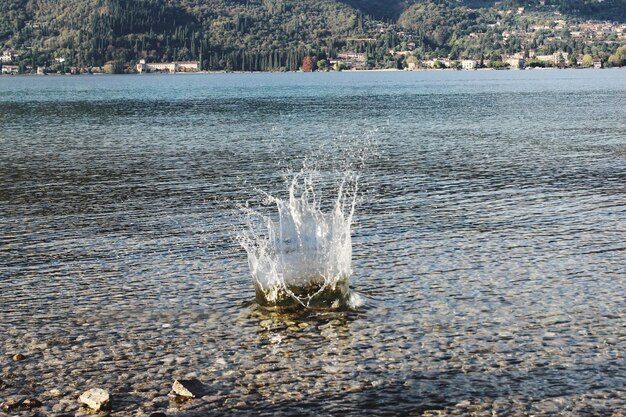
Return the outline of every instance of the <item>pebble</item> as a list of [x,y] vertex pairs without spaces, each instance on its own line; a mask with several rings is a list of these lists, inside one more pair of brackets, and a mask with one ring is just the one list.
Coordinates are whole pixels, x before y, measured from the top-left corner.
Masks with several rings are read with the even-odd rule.
[[17,362],[25,360],[26,358],[23,354],[19,353],[17,353],[12,357],[13,361]]
[[79,401],[91,409],[95,411],[105,410],[110,408],[110,397],[109,393],[105,390],[100,388],[94,388],[85,392],[79,397]]

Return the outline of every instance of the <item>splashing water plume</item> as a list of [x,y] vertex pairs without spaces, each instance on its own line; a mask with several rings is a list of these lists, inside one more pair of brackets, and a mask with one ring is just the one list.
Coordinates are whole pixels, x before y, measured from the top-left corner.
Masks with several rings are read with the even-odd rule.
[[[351,226],[357,199],[358,177],[353,171],[344,171],[337,182],[329,187],[324,185],[324,177],[318,169],[307,166],[306,161],[299,173],[292,174],[288,186],[288,197],[283,199],[264,193],[266,206],[274,206],[278,212],[266,214],[248,207],[244,209],[247,227],[239,236],[240,243],[245,248],[256,291],[257,301],[265,307],[288,308],[306,307],[335,309],[349,307],[356,302],[357,296],[349,292],[348,282],[352,271],[351,267],[352,255]],[[325,206],[322,196],[324,190],[329,188],[334,195],[331,204]]]

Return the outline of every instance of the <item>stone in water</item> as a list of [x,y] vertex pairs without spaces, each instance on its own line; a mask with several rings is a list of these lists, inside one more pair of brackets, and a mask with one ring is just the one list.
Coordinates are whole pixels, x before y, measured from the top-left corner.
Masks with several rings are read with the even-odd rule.
[[42,405],[42,403],[38,400],[34,398],[27,398],[29,399],[25,399],[22,403],[23,406],[29,408],[34,408],[41,407]]
[[0,410],[7,412],[13,411],[19,407],[20,403],[18,400],[14,399],[7,399],[7,400],[1,403],[0,404]]
[[79,397],[79,401],[91,409],[96,411],[105,410],[110,407],[110,398],[109,394],[106,390],[98,388],[94,388],[85,392]]
[[205,389],[203,384],[199,381],[194,379],[188,380],[175,380],[172,389],[173,394],[179,397],[190,398],[194,398],[201,397],[204,393]]

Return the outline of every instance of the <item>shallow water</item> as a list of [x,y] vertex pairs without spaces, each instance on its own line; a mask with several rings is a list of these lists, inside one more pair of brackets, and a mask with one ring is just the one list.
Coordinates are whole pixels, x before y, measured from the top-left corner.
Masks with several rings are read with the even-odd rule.
[[[626,410],[626,106],[626,72],[622,70],[546,71],[201,75],[187,76],[0,77],[0,355],[0,399],[37,397],[46,416],[78,412],[77,395],[97,385],[113,392],[113,415],[146,415],[158,411],[180,416],[244,414],[399,415],[611,415]],[[256,188],[278,195],[284,191],[283,170],[323,147],[336,151],[324,155],[331,161],[367,139],[375,154],[360,172],[363,195],[355,214],[351,288],[362,296],[366,305],[352,312],[281,315],[258,309],[245,253],[233,238],[240,224],[237,206],[257,197]],[[180,405],[166,397],[175,378],[196,377],[208,386],[208,395]],[[10,358],[18,351],[27,357],[19,363]]]

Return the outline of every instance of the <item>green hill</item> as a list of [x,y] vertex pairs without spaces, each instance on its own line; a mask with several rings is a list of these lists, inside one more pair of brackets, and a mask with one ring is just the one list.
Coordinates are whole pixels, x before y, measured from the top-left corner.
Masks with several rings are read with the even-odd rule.
[[[54,70],[67,70],[68,66],[101,67],[106,63],[117,72],[142,59],[152,62],[200,60],[202,69],[259,71],[270,70],[297,70],[306,56],[312,56],[315,61],[337,56],[340,51],[365,52],[367,59],[361,65],[366,68],[403,67],[404,56],[394,56],[388,51],[411,49],[418,58],[449,55],[453,58],[493,56],[514,52],[528,46],[546,53],[560,50],[606,57],[624,42],[619,34],[592,44],[552,31],[545,31],[524,39],[502,36],[508,30],[525,30],[529,25],[540,22],[551,25],[558,11],[572,24],[581,19],[603,16],[622,21],[626,12],[625,0],[545,0],[545,6],[534,0],[527,2],[508,0],[497,3],[481,0],[220,0],[1,0],[0,5],[0,49],[10,48],[20,54],[17,60],[23,71],[42,65],[52,66]],[[527,8],[522,16],[515,12],[521,3]],[[480,33],[481,39],[472,38],[473,33]]]

